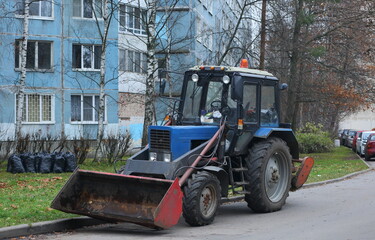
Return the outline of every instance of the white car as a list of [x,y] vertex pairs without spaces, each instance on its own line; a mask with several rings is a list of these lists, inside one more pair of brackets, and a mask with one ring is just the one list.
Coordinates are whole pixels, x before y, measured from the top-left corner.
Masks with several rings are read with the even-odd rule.
[[364,154],[364,149],[367,142],[367,139],[371,133],[375,133],[375,131],[365,131],[361,133],[360,134],[357,139],[356,146],[357,153],[361,156],[365,155]]

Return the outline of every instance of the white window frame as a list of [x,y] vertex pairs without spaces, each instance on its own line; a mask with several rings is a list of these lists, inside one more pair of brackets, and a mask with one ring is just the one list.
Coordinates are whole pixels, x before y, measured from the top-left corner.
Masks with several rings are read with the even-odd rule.
[[[39,7],[39,15],[31,15],[30,13],[29,18],[32,19],[50,20],[54,20],[54,4],[55,4],[54,0],[41,0],[37,2],[32,2],[34,3],[38,3]],[[40,3],[44,1],[47,2],[51,2],[51,16],[41,16],[42,4]],[[18,0],[16,3],[16,17],[18,18],[22,18],[24,17],[22,13],[21,15],[19,12],[21,9],[23,12],[24,7],[20,8],[19,6],[24,4],[24,0]]]
[[[143,23],[141,19],[139,19],[140,23],[140,27],[139,29],[134,27],[136,18],[135,16],[130,16],[128,8],[130,8],[139,9],[140,13],[140,18],[142,18],[142,12],[147,10],[146,9],[131,5],[121,3],[119,9],[119,31],[123,33],[129,33],[137,35],[146,36],[146,29],[147,28],[143,27]],[[134,18],[132,20],[133,24],[133,28],[129,26],[129,20],[130,18]],[[125,24],[125,26],[122,26],[122,24],[121,19],[124,18]],[[122,8],[123,7],[125,8],[125,12],[121,10]]]
[[[24,105],[23,114],[25,113],[25,120],[22,120],[22,124],[55,124],[55,95],[53,94],[30,93],[29,93],[25,93]],[[29,96],[31,95],[37,95],[39,98],[39,117],[40,121],[38,122],[31,122],[28,120],[29,114]],[[49,121],[43,121],[43,96],[49,96],[51,99],[51,120]],[[17,117],[17,104],[18,106],[17,100],[17,96],[15,93],[15,118],[18,118]],[[15,120],[16,123],[16,119]]]
[[[80,16],[74,16],[74,9],[73,10],[72,13],[73,18],[82,19],[93,20],[97,19],[99,20],[103,20],[102,16],[96,16],[95,18],[95,10],[96,2],[98,1],[102,2],[102,7],[104,7],[103,0],[92,0],[92,17],[84,17],[84,4],[85,0],[72,0],[72,5],[75,9],[75,5],[74,3],[75,1],[79,1],[80,3]],[[104,12],[102,8],[102,13]]]
[[[26,68],[27,71],[35,71],[50,72],[54,70],[53,63],[53,42],[49,41],[39,40],[28,40],[28,44],[30,42],[34,42],[35,44],[34,67],[32,68]],[[40,69],[39,66],[39,54],[38,50],[39,43],[49,43],[50,45],[50,68],[48,69]],[[21,53],[22,41],[18,39],[17,38],[16,42],[19,42],[18,56],[18,67],[15,66],[15,69],[19,71],[20,71],[21,67],[21,57],[22,59]],[[16,54],[16,51],[13,53]],[[26,61],[27,63],[27,59],[26,57]],[[16,49],[16,44],[15,47]]]
[[[74,96],[80,96],[81,100],[80,102],[81,104],[80,108],[81,108],[80,114],[81,120],[79,121],[72,121],[72,108],[70,111],[70,123],[73,124],[98,124],[98,121],[95,121],[95,113],[96,115],[95,106],[95,97],[99,97],[99,95],[97,94],[71,94],[71,97]],[[84,97],[91,97],[92,99],[93,106],[92,109],[92,117],[93,121],[85,121],[83,120],[84,114]],[[105,97],[104,100],[104,124],[107,124],[107,97]],[[100,102],[100,97],[99,100]],[[71,98],[70,99],[71,102]]]
[[[72,67],[73,71],[100,71],[100,65],[99,68],[95,68],[95,47],[100,47],[101,49],[101,45],[95,44],[84,44],[78,43],[80,44],[73,44],[72,47],[72,57],[74,57],[76,56],[73,56],[74,46],[74,45],[82,47],[81,48],[81,52],[80,61],[81,67],[79,68],[73,66],[73,58],[72,61]],[[84,46],[88,46],[92,47],[91,56],[91,67],[89,68],[85,68],[84,65],[83,54],[84,50]],[[100,59],[100,56],[99,57]]]
[[[141,74],[146,74],[147,72],[147,56],[145,52],[138,51],[129,49],[119,49],[119,71],[129,72]],[[135,57],[135,53],[139,53],[140,55],[140,62],[139,67],[140,71],[135,71],[136,67]],[[133,69],[129,70],[128,65],[130,60],[129,56],[130,52],[134,54],[133,55],[132,60],[133,58],[132,68]],[[145,66],[143,65],[144,61],[146,61]],[[120,61],[123,60],[124,62]],[[121,65],[124,64],[124,66]]]

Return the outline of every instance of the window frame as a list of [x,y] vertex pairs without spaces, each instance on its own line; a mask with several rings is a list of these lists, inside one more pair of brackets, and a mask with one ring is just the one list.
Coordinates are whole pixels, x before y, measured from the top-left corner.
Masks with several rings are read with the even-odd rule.
[[[91,44],[77,43],[73,43],[72,46],[72,70],[75,71],[92,71],[99,72],[101,67],[100,65],[101,61],[100,56],[98,56],[99,60],[99,67],[97,68],[95,68],[95,64],[96,56],[95,51],[96,53],[96,47],[100,48],[100,55],[101,55],[101,48],[102,46],[98,44]],[[91,67],[89,68],[84,67],[84,59],[83,55],[84,51],[84,47],[85,45],[87,49],[87,46],[92,47],[91,52]],[[75,68],[73,59],[75,59],[74,45],[75,46],[80,46],[80,66],[82,67],[76,67]]]
[[[123,3],[121,3],[118,11],[119,21],[119,32],[124,33],[134,34],[136,35],[145,36],[147,35],[146,31],[146,27],[144,25],[142,19],[142,17],[145,13],[145,17],[147,17],[147,12],[145,8],[141,8],[137,6],[132,5]],[[135,27],[137,20],[137,18],[134,13],[137,8],[139,11],[139,28]],[[132,14],[133,16],[130,15],[130,11],[129,8],[132,8]],[[133,26],[131,27],[130,28],[129,22],[131,22]],[[124,6],[124,12],[122,9]],[[131,21],[130,21],[130,18],[132,18]],[[124,23],[121,22],[124,21]]]
[[[52,41],[38,40],[30,40],[26,41],[28,42],[27,44],[31,43],[35,43],[34,56],[34,67],[32,68],[26,68],[27,71],[35,71],[46,72],[50,72],[54,71],[53,60],[53,43]],[[46,43],[50,44],[50,68],[39,68],[39,43]],[[21,70],[21,50],[22,40],[18,39],[16,39],[15,41],[15,45],[14,58],[15,56],[14,63],[15,64],[14,68],[17,72]],[[26,53],[26,67],[27,65],[28,53]],[[16,65],[16,61],[18,61],[18,66]],[[28,52],[30,49],[28,45],[28,47]],[[18,58],[17,55],[17,51],[18,53]],[[18,41],[18,46],[17,44]]]
[[[104,11],[104,9],[103,0],[92,0],[92,7],[91,12],[92,16],[90,17],[85,17],[84,5],[86,0],[73,0],[72,7],[73,5],[72,17],[76,19],[97,20],[95,19],[102,20],[103,20],[102,14]],[[95,11],[96,13],[96,2],[99,1],[102,3],[101,15],[100,16],[96,16]],[[81,16],[76,16],[74,15],[75,1],[79,1],[80,15]]]
[[[72,121],[72,108],[71,106],[70,113],[70,123],[73,124],[98,124],[99,122],[99,118],[98,121],[95,121],[95,112],[96,114],[95,107],[95,97],[98,97],[99,99],[98,100],[100,101],[100,96],[97,94],[71,94],[70,97],[70,101],[72,105],[72,96],[80,96],[80,121]],[[91,103],[94,103],[94,106],[91,106],[92,114],[92,121],[85,121],[83,120],[84,114],[84,97],[91,97],[92,99]],[[104,100],[104,124],[107,124],[107,98],[105,95]]]
[[[50,20],[54,20],[54,10],[55,0],[41,0],[32,3],[38,3],[39,7],[39,15],[33,15],[29,14],[29,18],[31,19]],[[24,16],[24,0],[18,0],[16,3],[16,12],[15,14],[17,18],[23,18]],[[51,2],[51,16],[41,16],[42,7],[41,4],[43,2]],[[20,9],[20,4],[23,7],[21,8]]]
[[[47,94],[41,93],[25,93],[24,98],[25,96],[24,102],[24,106],[23,113],[21,113],[26,115],[22,117],[22,119],[21,123],[26,125],[37,124],[55,124],[55,95],[46,93]],[[38,122],[34,122],[28,121],[29,115],[29,96],[32,96],[30,95],[34,95],[38,96],[39,104],[39,117],[40,121]],[[49,121],[43,121],[43,107],[44,105],[42,96],[49,96],[51,99],[51,113],[50,111],[51,120]],[[18,101],[17,94],[15,94],[15,123],[17,120],[17,111]],[[24,119],[25,116],[25,121]]]
[[[119,49],[119,71],[129,72],[133,73],[142,74],[146,74],[147,72],[147,55],[145,52],[130,50],[132,49]],[[140,54],[140,59],[139,64],[137,64],[136,59],[136,54]],[[131,69],[130,70],[129,64],[131,59],[133,60],[132,63]],[[132,57],[130,57],[130,53],[132,53]],[[136,71],[137,68],[139,68],[139,71]]]

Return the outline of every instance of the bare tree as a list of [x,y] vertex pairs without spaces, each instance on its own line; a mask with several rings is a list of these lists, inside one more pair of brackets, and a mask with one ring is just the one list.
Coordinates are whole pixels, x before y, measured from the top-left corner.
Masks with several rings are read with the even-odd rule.
[[23,115],[24,103],[25,90],[26,82],[26,62],[27,50],[29,31],[29,15],[30,17],[29,8],[31,3],[30,0],[25,0],[24,6],[23,23],[23,28],[21,44],[20,43],[21,49],[21,61],[20,65],[21,69],[21,75],[17,85],[17,95],[16,93],[18,103],[16,111],[16,119],[15,136],[15,140],[18,141],[21,137],[22,119]]
[[337,128],[340,115],[354,111],[366,106],[367,98],[372,96],[362,94],[370,84],[368,82],[368,73],[361,62],[365,49],[369,44],[368,39],[370,39],[369,30],[364,24],[365,18],[372,12],[363,9],[363,1],[343,1],[339,3],[328,1],[310,1],[300,0],[296,1],[285,0],[281,1],[271,1],[270,19],[268,23],[270,43],[267,48],[267,68],[281,79],[289,84],[289,89],[283,105],[287,107],[283,118],[287,121],[292,123],[293,129],[308,121],[320,122],[325,124],[326,128],[332,131]]

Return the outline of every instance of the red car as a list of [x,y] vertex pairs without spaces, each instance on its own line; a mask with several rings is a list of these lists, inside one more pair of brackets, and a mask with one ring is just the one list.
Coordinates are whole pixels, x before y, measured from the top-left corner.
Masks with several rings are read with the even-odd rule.
[[364,151],[365,155],[365,160],[368,161],[373,157],[375,157],[375,134],[370,134],[367,141]]
[[352,145],[352,149],[355,153],[356,151],[356,145],[357,139],[361,132],[364,132],[362,131],[357,131],[353,138]]

